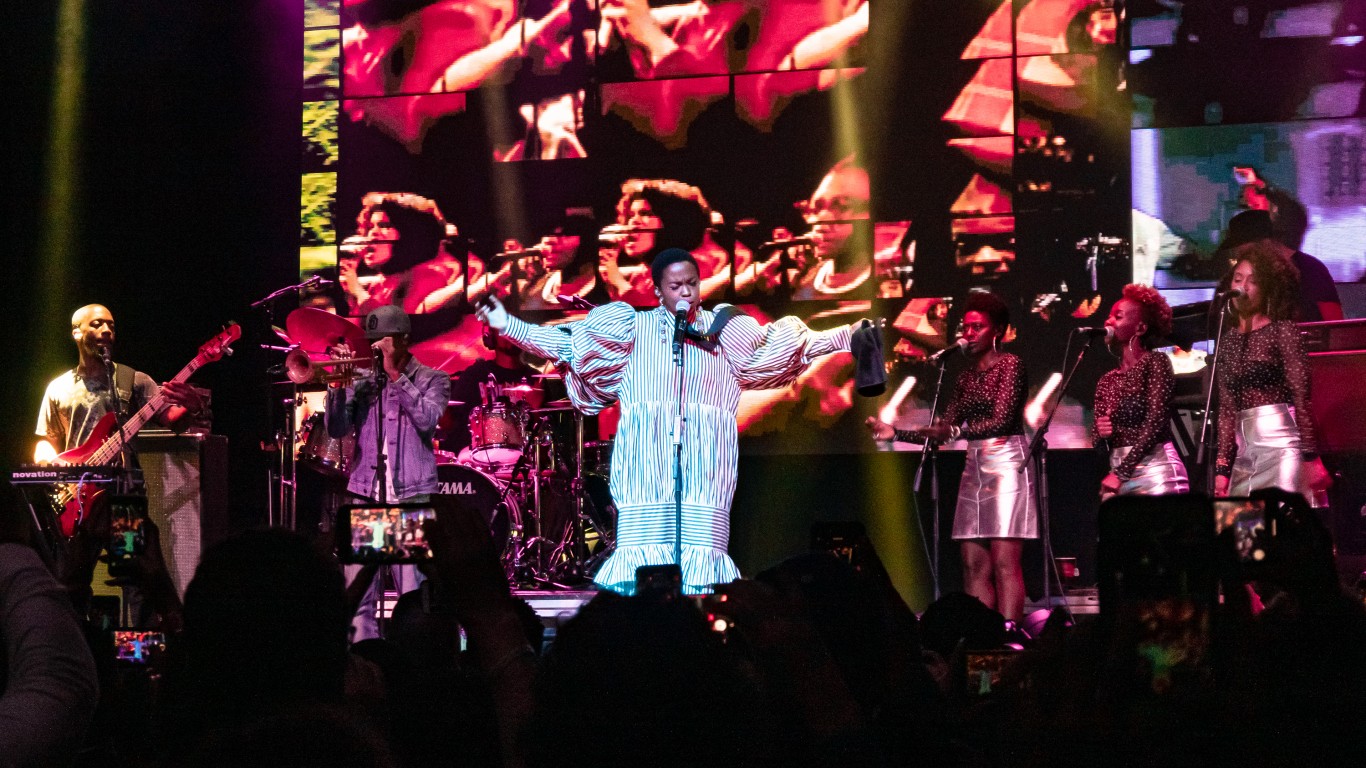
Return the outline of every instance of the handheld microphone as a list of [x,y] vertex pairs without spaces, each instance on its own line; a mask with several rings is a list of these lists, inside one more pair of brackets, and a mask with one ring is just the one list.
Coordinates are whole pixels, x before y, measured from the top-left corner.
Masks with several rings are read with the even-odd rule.
[[810,245],[814,243],[814,237],[809,233],[804,235],[781,239],[777,239],[762,243],[759,247],[760,250],[779,248],[784,248],[799,245]]
[[954,344],[936,352],[930,355],[928,359],[932,362],[938,362],[943,358],[956,352],[965,352],[970,345],[969,341],[965,338],[958,338]]
[[1104,337],[1107,341],[1113,337],[1114,333],[1113,329],[1107,326],[1101,326],[1097,327],[1084,327],[1076,329],[1074,332],[1080,335],[1091,337]]
[[1237,289],[1231,289],[1216,293],[1216,300],[1221,301],[1226,301],[1246,296],[1246,294],[1243,290]]
[[108,345],[102,343],[99,347],[101,358],[106,367],[112,365],[111,354]]

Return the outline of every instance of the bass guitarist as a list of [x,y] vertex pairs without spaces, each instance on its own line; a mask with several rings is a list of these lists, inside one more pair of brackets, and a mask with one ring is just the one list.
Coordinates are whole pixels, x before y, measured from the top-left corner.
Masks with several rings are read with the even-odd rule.
[[[103,416],[117,409],[122,418],[135,412],[158,395],[158,387],[149,375],[109,362],[115,338],[115,319],[106,307],[94,303],[77,309],[72,317],[72,336],[79,353],[79,365],[54,379],[47,387],[38,417],[36,433],[39,438],[34,453],[35,463],[49,464],[61,453],[83,445]],[[182,381],[169,381],[159,390],[172,405],[157,415],[156,420],[170,429],[181,431],[192,423],[203,421],[207,417],[204,399],[194,387]]]

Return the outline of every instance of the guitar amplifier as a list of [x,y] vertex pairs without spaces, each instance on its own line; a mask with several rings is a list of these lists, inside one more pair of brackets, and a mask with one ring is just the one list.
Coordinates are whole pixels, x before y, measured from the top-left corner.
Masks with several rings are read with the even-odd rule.
[[1330,453],[1366,450],[1366,399],[1363,395],[1362,381],[1366,381],[1366,351],[1350,352],[1316,352],[1308,355],[1311,375],[1311,410],[1313,411],[1320,453]]
[[1304,323],[1298,324],[1307,352],[1366,351],[1366,319],[1351,319],[1347,320]]
[[149,503],[149,516],[159,528],[163,553],[172,579],[182,597],[204,550],[225,537],[228,531],[228,441],[224,435],[186,433],[178,435],[167,431],[143,430],[134,440]]

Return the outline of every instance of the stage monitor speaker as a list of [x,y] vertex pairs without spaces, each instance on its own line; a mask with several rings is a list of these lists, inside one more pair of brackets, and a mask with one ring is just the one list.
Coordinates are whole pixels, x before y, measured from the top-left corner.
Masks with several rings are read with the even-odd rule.
[[172,578],[182,598],[205,549],[226,537],[228,528],[228,442],[226,436],[206,434],[175,434],[168,432],[144,431],[133,441],[143,473],[151,518],[159,528],[163,554]]

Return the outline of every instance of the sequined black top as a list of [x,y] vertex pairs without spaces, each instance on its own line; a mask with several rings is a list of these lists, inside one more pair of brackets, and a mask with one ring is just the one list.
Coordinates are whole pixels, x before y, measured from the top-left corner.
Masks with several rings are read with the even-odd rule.
[[1236,452],[1237,415],[1240,410],[1286,402],[1295,409],[1295,419],[1300,435],[1300,450],[1309,458],[1318,455],[1312,414],[1309,407],[1310,381],[1308,361],[1298,327],[1292,321],[1276,321],[1248,333],[1232,330],[1227,332],[1221,346],[1222,360],[1219,365],[1219,448],[1215,473],[1230,476]]
[[[1155,448],[1170,439],[1170,404],[1175,382],[1173,367],[1169,358],[1163,352],[1151,351],[1130,369],[1116,369],[1104,374],[1097,385],[1094,405],[1096,417],[1108,416],[1114,430],[1108,439],[1112,448],[1131,446],[1130,451],[1114,473],[1123,481],[1131,478],[1139,462]],[[1099,440],[1099,434],[1093,429],[1093,436]]]
[[[941,423],[962,427],[961,439],[981,439],[1023,434],[1023,412],[1027,391],[1026,372],[1019,357],[1004,352],[985,372],[974,369],[961,372]],[[907,441],[916,440],[909,431],[898,431],[894,439]]]

